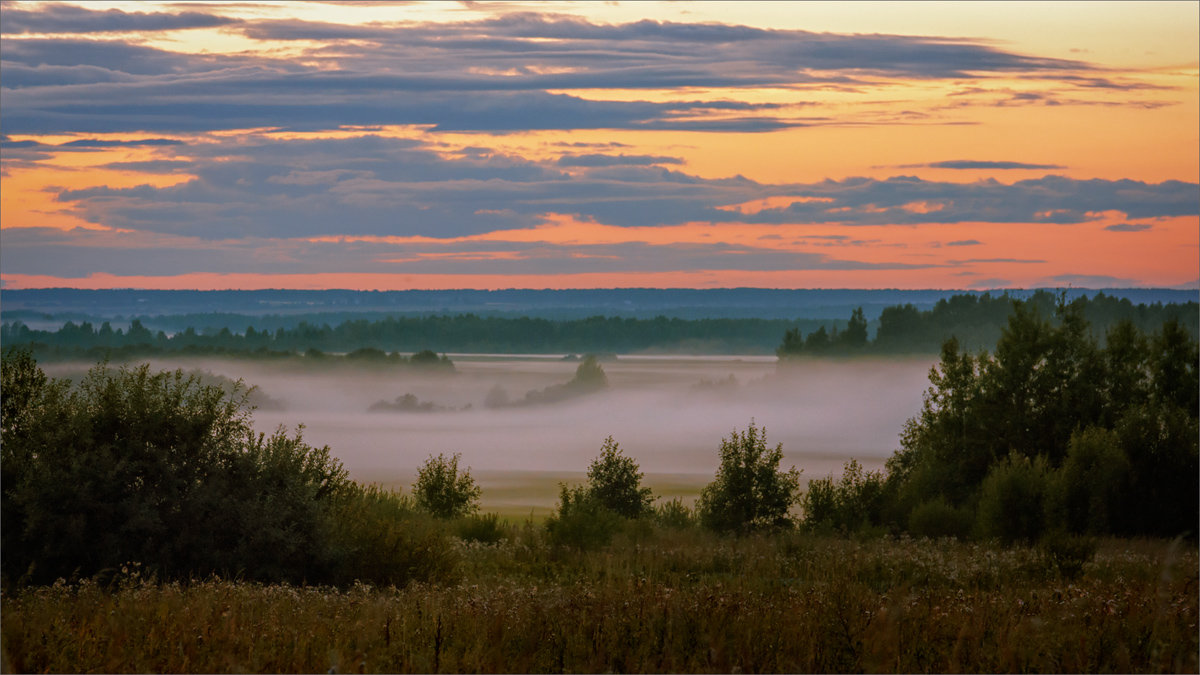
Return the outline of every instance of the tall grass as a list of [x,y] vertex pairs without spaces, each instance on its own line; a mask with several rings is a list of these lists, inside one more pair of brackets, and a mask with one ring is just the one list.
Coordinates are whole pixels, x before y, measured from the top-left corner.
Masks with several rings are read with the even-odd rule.
[[788,533],[727,539],[692,529],[629,528],[604,549],[588,551],[552,546],[538,527],[509,527],[500,543],[459,543],[456,581],[444,584],[412,583],[402,588],[355,585],[345,588],[268,585],[221,580],[160,584],[129,571],[106,587],[94,581],[27,589],[3,600],[3,640],[7,666],[14,671],[301,672],[625,672],[938,671],[987,672],[1197,671],[1197,554],[1195,549],[1158,541],[1105,541],[1074,579],[1063,574],[1039,549],[912,539],[857,541]]

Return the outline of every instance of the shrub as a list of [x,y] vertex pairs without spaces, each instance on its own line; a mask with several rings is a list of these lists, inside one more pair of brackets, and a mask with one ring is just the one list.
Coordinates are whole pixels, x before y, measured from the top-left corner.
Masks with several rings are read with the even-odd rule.
[[608,544],[616,533],[621,528],[622,520],[621,516],[607,508],[587,490],[578,486],[569,489],[565,484],[560,484],[560,499],[557,509],[545,522],[545,527],[549,541],[554,545],[571,547],[581,549],[594,549]]
[[468,469],[460,473],[457,467],[462,454],[457,453],[448,459],[441,453],[436,458],[431,455],[419,469],[417,479],[413,486],[417,505],[440,518],[453,518],[472,513],[478,509],[478,500],[481,491],[470,474]]
[[640,486],[644,475],[633,458],[624,455],[616,442],[609,436],[604,442],[600,456],[593,460],[587,472],[589,495],[609,510],[627,518],[637,518],[649,512],[653,498],[650,488]]
[[791,526],[792,520],[788,511],[798,500],[800,472],[793,468],[786,472],[778,470],[782,456],[782,443],[772,449],[767,447],[765,429],[759,430],[752,421],[745,433],[734,430],[728,439],[723,439],[720,450],[720,465],[714,480],[703,489],[697,507],[700,520],[704,526],[715,531],[744,532],[761,528]]
[[683,529],[693,526],[696,521],[694,511],[683,504],[682,500],[678,497],[662,502],[653,508],[654,520],[662,526],[673,529]]
[[1050,508],[1056,525],[1063,527],[1069,532],[1098,534],[1114,532],[1116,523],[1116,515],[1124,510],[1122,503],[1127,491],[1130,463],[1120,444],[1120,439],[1113,431],[1096,427],[1090,427],[1072,434],[1063,466],[1056,473],[1053,481]]
[[333,556],[328,575],[330,582],[343,585],[358,581],[382,585],[403,586],[411,582],[449,581],[453,579],[457,569],[457,558],[443,527],[427,514],[416,509],[411,500],[397,493],[374,486],[363,487],[355,485],[338,501],[329,521],[329,543]]
[[226,392],[179,371],[152,373],[148,366],[114,369],[104,363],[92,369],[74,389],[67,381],[47,380],[30,355],[6,352],[3,358],[4,417],[1,444],[3,475],[3,573],[6,579],[26,578],[35,583],[76,575],[88,576],[130,561],[144,563],[148,572],[165,579],[217,573],[257,579],[296,580],[323,575],[332,558],[323,538],[329,509],[339,494],[352,485],[340,463],[324,448],[314,448],[280,430],[268,437],[253,432],[245,392],[239,385]]
[[497,513],[488,513],[486,514],[472,514],[467,516],[460,521],[457,528],[458,536],[465,541],[495,544],[509,536]]
[[1081,574],[1084,566],[1094,558],[1097,548],[1096,539],[1056,531],[1046,536],[1039,542],[1038,549],[1043,565],[1065,579],[1073,580]]
[[807,491],[801,498],[801,505],[805,515],[805,524],[814,529],[832,529],[847,533],[856,532],[880,523],[884,480],[881,472],[866,472],[857,461],[852,459],[844,465],[842,478],[836,484],[832,477],[810,481]]
[[972,515],[968,510],[952,506],[941,497],[920,504],[910,512],[908,522],[908,531],[915,536],[935,538],[946,537],[963,538],[969,534],[973,520]]
[[1041,455],[1033,459],[1013,453],[1006,460],[995,463],[981,485],[977,517],[977,531],[983,538],[997,538],[1006,543],[1019,541],[1032,542],[1041,535],[1045,527],[1045,511],[1048,486],[1048,472],[1045,460]]

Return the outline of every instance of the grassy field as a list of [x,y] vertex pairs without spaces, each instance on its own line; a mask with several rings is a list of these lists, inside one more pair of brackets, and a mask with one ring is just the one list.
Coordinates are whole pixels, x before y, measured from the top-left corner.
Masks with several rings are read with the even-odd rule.
[[727,538],[689,529],[631,528],[606,547],[589,552],[550,547],[539,526],[511,527],[501,544],[454,543],[457,562],[452,575],[437,583],[381,588],[360,585],[346,589],[254,584],[215,579],[160,585],[131,570],[104,586],[96,581],[32,588],[3,598],[4,666],[8,672],[346,672],[1015,672],[1197,672],[1197,552],[1193,544],[1162,541],[1105,540],[1080,571],[1058,565],[1040,549],[912,539],[850,540],[793,533]]

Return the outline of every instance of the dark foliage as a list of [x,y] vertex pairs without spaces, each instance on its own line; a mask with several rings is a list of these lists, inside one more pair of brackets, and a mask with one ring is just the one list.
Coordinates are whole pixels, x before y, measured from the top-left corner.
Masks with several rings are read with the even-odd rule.
[[976,534],[1010,541],[1035,539],[1051,529],[1075,533],[1172,536],[1197,532],[1199,415],[1198,342],[1172,318],[1148,336],[1127,320],[1110,327],[1104,346],[1098,345],[1085,315],[1086,303],[1059,303],[1047,319],[1033,302],[1016,302],[993,355],[964,353],[953,338],[945,343],[940,364],[932,370],[922,413],[906,425],[900,450],[889,460],[883,514],[895,529],[929,521],[931,502],[939,503],[937,520],[955,520],[954,514],[976,513]]
[[727,532],[746,532],[758,529],[790,526],[794,523],[788,511],[799,499],[799,472],[794,467],[787,471],[781,471],[779,467],[782,457],[782,443],[771,449],[766,445],[766,430],[757,428],[752,422],[745,432],[733,431],[728,439],[723,439],[720,449],[720,466],[713,482],[704,488],[697,505],[700,522],[709,529]]
[[9,350],[3,354],[3,414],[0,467],[3,471],[3,576],[6,584],[47,582],[59,578],[89,577],[134,561],[162,579],[185,578],[214,574],[258,580],[348,583],[355,578],[396,582],[445,574],[444,536],[431,530],[422,534],[420,519],[396,496],[357,487],[327,447],[315,448],[281,429],[269,436],[253,432],[244,390],[227,391],[179,371],[154,373],[146,366],[114,369],[101,363],[77,385],[47,378],[27,352]]

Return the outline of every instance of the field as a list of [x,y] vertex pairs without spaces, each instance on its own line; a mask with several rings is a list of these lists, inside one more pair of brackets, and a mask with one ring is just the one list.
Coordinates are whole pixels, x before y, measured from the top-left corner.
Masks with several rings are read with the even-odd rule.
[[586,553],[549,547],[536,527],[510,527],[506,541],[491,545],[459,543],[454,577],[441,583],[379,588],[360,585],[346,589],[242,583],[218,579],[157,585],[130,569],[105,588],[96,582],[36,588],[4,599],[3,643],[9,672],[1029,672],[1195,672],[1197,668],[1197,552],[1180,542],[1107,540],[1079,571],[1056,565],[1043,549],[895,538],[858,541],[792,533],[726,539],[693,529],[628,531],[606,548]]

